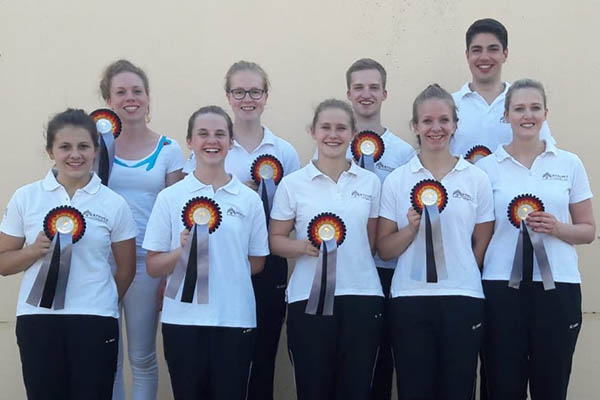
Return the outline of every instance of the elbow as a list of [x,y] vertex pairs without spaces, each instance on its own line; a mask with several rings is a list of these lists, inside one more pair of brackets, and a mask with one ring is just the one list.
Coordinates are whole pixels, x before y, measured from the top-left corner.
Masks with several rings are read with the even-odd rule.
[[148,253],[146,256],[146,271],[149,276],[153,278],[157,278],[161,276],[163,276],[162,275],[157,267],[154,262],[154,257],[155,255]]

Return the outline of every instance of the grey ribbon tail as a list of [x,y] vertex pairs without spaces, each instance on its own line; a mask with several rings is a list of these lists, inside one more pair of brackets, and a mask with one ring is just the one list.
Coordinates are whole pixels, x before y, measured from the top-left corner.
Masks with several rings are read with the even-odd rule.
[[[422,282],[426,280],[426,245],[425,247],[426,237],[425,217],[426,216],[422,215],[417,235],[413,241],[414,248],[412,265],[410,277],[413,280]],[[423,214],[425,212],[423,209]]]
[[197,251],[196,255],[197,259],[197,277],[196,286],[197,304],[209,304],[209,228],[207,223],[203,225],[197,225],[197,235],[196,237],[197,243],[196,247]]
[[433,251],[438,280],[448,280],[448,275],[443,245],[440,213],[437,205],[427,207],[429,213],[431,224]]
[[57,238],[56,234],[52,241],[48,252],[44,257],[43,262],[37,275],[29,295],[26,301],[26,303],[36,307],[38,306],[42,296],[43,291],[48,274],[53,255],[56,249]]
[[178,259],[175,267],[172,272],[165,290],[165,296],[170,298],[175,299],[184,279],[187,267],[192,241],[193,235],[190,234],[182,251]]
[[537,259],[538,265],[542,279],[543,283],[544,290],[550,290],[555,289],[555,284],[547,253],[543,241],[543,237],[541,234],[537,233],[530,229],[529,232],[530,239],[534,250],[535,258]]
[[327,267],[326,286],[323,310],[323,315],[328,316],[333,315],[336,281],[337,248],[337,243],[335,238],[330,240],[326,241],[325,246],[327,250]]
[[272,210],[274,194],[275,196],[276,187],[275,183],[273,179],[267,179],[263,181],[265,182],[266,190],[268,200],[268,204],[269,214],[267,214],[267,218],[271,217],[270,216],[270,210]]
[[522,278],[523,270],[523,248],[524,224],[525,223],[521,222],[517,243],[514,256],[510,279],[508,286],[515,289],[519,289]]
[[327,261],[323,259],[327,257],[324,241],[322,242],[320,248],[320,250],[318,258],[312,285],[311,289],[305,310],[305,314],[316,315],[317,312],[321,290],[321,284],[323,272],[323,263]]
[[60,259],[58,277],[53,309],[58,310],[64,309],[67,285],[70,272],[72,255],[72,248],[73,244],[72,239],[72,234],[67,234],[57,233],[60,237]]
[[372,172],[374,172],[375,168],[374,163],[374,159],[372,155],[361,155],[360,162],[360,166]]

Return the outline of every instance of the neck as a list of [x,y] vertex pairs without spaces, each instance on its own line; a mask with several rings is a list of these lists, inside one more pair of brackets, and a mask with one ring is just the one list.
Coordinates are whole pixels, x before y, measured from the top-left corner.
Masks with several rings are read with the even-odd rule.
[[381,117],[380,113],[376,113],[376,114],[370,117],[361,117],[357,115],[357,127],[358,133],[365,130],[369,130],[374,132],[381,136],[386,130],[386,128],[382,126],[381,121]]
[[224,168],[224,160],[220,163],[216,164],[205,164],[197,163],[196,168],[193,173],[196,178],[201,182],[206,185],[212,185],[215,191],[229,182],[231,178],[226,172]]
[[484,82],[473,80],[469,85],[471,90],[476,92],[480,94],[486,101],[489,104],[503,92],[505,88],[505,84],[501,80],[499,76],[498,78],[491,81]]
[[514,136],[512,142],[505,146],[505,150],[514,158],[520,162],[520,163],[529,168],[531,167],[535,158],[543,152],[546,146],[544,141],[541,140],[537,137],[529,138],[525,139]]
[[264,131],[260,120],[242,120],[235,118],[233,129],[234,133],[234,139],[249,152],[253,151],[261,142],[264,136]]
[[316,161],[315,160],[315,165],[321,172],[330,177],[333,181],[337,182],[342,173],[350,168],[350,162],[344,157],[332,158],[324,157],[320,155]]
[[64,187],[68,194],[71,199],[77,190],[83,188],[88,184],[91,179],[92,174],[88,174],[80,179],[71,179],[60,174],[60,171],[56,176],[56,180]]
[[448,149],[442,149],[438,151],[420,151],[419,157],[421,162],[426,169],[430,171],[436,180],[441,181],[444,176],[456,165],[457,158],[451,155]]
[[124,138],[134,140],[138,139],[138,138],[146,136],[150,131],[145,122],[146,121],[140,120],[142,121],[123,123],[121,135],[120,134],[119,138]]

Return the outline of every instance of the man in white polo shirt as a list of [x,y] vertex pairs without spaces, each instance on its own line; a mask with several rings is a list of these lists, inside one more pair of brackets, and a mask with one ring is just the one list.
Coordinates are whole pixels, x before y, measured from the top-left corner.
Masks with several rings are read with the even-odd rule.
[[[467,82],[459,91],[452,94],[458,109],[459,120],[457,129],[451,144],[451,152],[456,155],[465,156],[474,146],[481,145],[485,146],[492,152],[496,150],[499,145],[509,143],[513,137],[510,125],[505,122],[503,117],[505,96],[510,84],[501,80],[502,67],[508,56],[508,34],[506,28],[499,22],[490,18],[476,20],[468,29],[466,33],[466,57],[472,76],[471,82]],[[544,121],[540,134],[542,139],[555,143],[548,126]]]

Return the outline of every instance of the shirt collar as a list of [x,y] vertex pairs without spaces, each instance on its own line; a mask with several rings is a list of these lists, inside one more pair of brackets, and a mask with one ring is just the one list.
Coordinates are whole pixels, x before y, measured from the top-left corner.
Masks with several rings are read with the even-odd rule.
[[[422,170],[427,170],[422,164],[417,153],[409,160],[408,164],[412,173],[418,172]],[[469,167],[471,164],[462,157],[458,157],[458,160],[452,170],[457,170],[459,171]]]
[[[470,94],[477,93],[470,89],[470,82],[466,82],[457,93],[458,98],[461,99],[465,96]],[[504,88],[503,92],[496,98],[504,97],[506,94],[510,85],[511,84],[507,82],[503,82],[504,84]]]
[[[514,158],[505,150],[504,145],[500,145],[494,153],[496,156],[498,162],[504,161],[505,159],[510,158]],[[558,148],[554,144],[549,141],[543,140],[545,143],[545,150],[539,155],[541,156],[549,154],[557,155]]]
[[[264,126],[263,127],[263,138],[261,142],[259,144],[254,151],[255,151],[260,148],[264,145],[268,144],[271,145],[275,145],[276,136],[272,133],[268,127]],[[234,138],[234,146],[242,147],[241,146],[241,145]]]
[[[50,169],[45,177],[42,182],[42,186],[44,190],[49,191],[53,191],[60,187],[64,187],[56,180],[56,170]],[[93,195],[100,189],[101,185],[101,181],[99,177],[93,172],[90,181],[81,189],[89,194]]]
[[[316,177],[321,175],[326,177],[327,175],[320,171],[314,164],[316,160],[310,160],[307,165],[306,169],[309,179],[312,180]],[[342,172],[342,176],[345,173],[349,173],[353,175],[358,175],[359,171],[361,168],[355,163],[351,160],[347,160],[350,162],[350,168],[346,171]]]
[[[196,178],[193,172],[184,177],[184,182],[185,186],[189,192],[194,193],[192,192],[200,191],[210,186],[211,192],[213,189],[211,185],[207,185],[202,182]],[[216,190],[224,190],[234,195],[239,194],[241,182],[232,174],[230,174],[231,178],[229,182]]]

